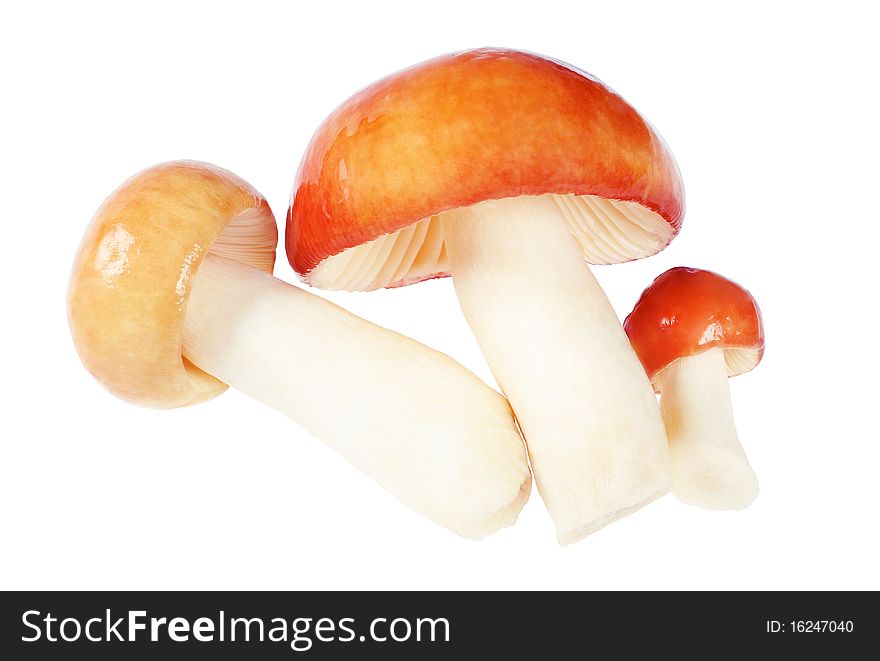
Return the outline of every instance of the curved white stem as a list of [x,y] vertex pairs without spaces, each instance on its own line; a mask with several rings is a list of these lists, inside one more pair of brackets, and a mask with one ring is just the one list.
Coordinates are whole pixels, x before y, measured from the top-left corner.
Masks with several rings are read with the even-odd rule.
[[586,265],[576,241],[560,218],[552,196],[515,198],[486,202],[444,214],[445,239],[451,271],[461,307],[499,384],[511,403],[526,438],[538,487],[555,523],[560,543],[570,543],[635,510],[668,491],[667,443],[654,393],[612,307]]
[[182,353],[195,365],[254,398],[282,412],[323,441],[413,509],[465,537],[480,538],[514,522],[529,495],[531,479],[523,445],[506,400],[454,360],[411,339],[365,321],[323,299],[242,264],[208,254],[194,278],[185,324]]
[[738,440],[733,417],[725,358],[722,349],[714,348],[699,354],[677,360],[658,375],[657,382],[661,395],[661,408],[669,442],[673,492],[682,502],[709,509],[741,509],[747,507],[758,495],[757,479]]

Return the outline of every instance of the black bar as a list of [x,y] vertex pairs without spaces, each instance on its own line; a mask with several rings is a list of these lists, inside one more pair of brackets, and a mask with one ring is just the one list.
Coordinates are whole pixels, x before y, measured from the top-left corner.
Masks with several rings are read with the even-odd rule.
[[[166,659],[232,658],[277,659],[304,656],[317,659],[360,658],[369,654],[391,659],[431,659],[491,652],[491,657],[544,659],[550,654],[635,658],[654,648],[662,656],[714,658],[740,652],[750,656],[772,652],[830,654],[872,650],[877,647],[878,611],[875,593],[800,592],[792,593],[638,593],[518,593],[352,593],[348,592],[200,593],[65,593],[3,593],[0,614],[0,659],[49,659],[60,658],[120,659],[138,656]],[[133,620],[146,628],[134,630],[135,642],[128,641],[129,611],[146,611]],[[261,624],[254,620],[248,625],[251,641],[243,641],[245,625],[232,618],[261,619],[263,642],[259,642]],[[174,635],[187,641],[172,641],[167,624],[174,618],[185,618],[175,624]],[[89,633],[95,638],[110,638],[110,642],[88,642],[85,627],[91,618]],[[60,624],[67,617],[63,635],[78,641],[60,641]],[[150,640],[155,617],[157,642]],[[207,641],[197,641],[194,628],[199,618],[198,635]],[[225,640],[220,642],[221,620]],[[112,630],[107,630],[107,609]],[[297,651],[290,647],[295,636]],[[38,636],[34,643],[22,640]],[[269,641],[272,630],[277,641]]]

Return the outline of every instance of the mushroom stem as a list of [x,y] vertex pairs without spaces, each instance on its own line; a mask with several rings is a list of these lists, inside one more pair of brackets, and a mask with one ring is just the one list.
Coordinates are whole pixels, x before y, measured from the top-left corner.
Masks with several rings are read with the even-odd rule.
[[585,264],[575,239],[559,217],[551,196],[511,198],[483,203],[444,213],[445,242],[451,272],[461,307],[502,389],[510,401],[526,439],[538,488],[557,527],[560,544],[572,543],[668,492],[667,442],[653,390],[606,296]]
[[292,418],[417,512],[465,537],[480,538],[514,522],[529,495],[531,479],[523,445],[506,400],[454,360],[415,341],[354,316],[334,304],[243,264],[208,254],[193,279],[183,334],[183,356],[201,369]]
[[696,355],[681,358],[664,369],[655,379],[661,394],[661,409],[669,443],[673,493],[681,502],[709,509],[744,509],[759,495],[757,479],[739,442],[735,428],[728,382],[727,366],[722,348],[713,348]]

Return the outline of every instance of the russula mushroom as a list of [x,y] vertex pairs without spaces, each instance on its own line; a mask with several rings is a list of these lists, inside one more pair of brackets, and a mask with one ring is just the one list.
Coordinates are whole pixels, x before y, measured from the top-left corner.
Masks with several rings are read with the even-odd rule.
[[764,337],[760,311],[750,293],[737,284],[713,272],[679,266],[663,273],[644,291],[624,325],[633,346],[661,397],[661,409],[669,443],[673,494],[683,502],[710,509],[741,509],[749,505],[758,495],[758,481],[737,438],[727,378],[753,369],[763,357]]
[[513,523],[528,497],[531,478],[524,447],[507,401],[454,360],[413,340],[367,322],[318,297],[272,277],[277,237],[276,222],[264,198],[245,182],[225,170],[196,162],[173,162],[149,168],[125,182],[104,202],[89,226],[76,257],[69,289],[69,320],[76,346],[87,369],[116,395],[141,405],[174,408],[213,398],[230,385],[292,418],[417,512],[465,537],[479,538]]
[[521,51],[484,49],[442,56],[378,81],[344,102],[316,131],[300,165],[287,224],[286,249],[292,265],[310,285],[327,289],[370,290],[451,275],[463,311],[525,434],[538,487],[555,523],[560,543],[572,542],[666,493],[669,487],[666,441],[655,396],[611,306],[586,264],[613,264],[645,257],[662,250],[678,232],[683,213],[683,189],[673,157],[648,123],[618,95],[587,74],[554,60]]

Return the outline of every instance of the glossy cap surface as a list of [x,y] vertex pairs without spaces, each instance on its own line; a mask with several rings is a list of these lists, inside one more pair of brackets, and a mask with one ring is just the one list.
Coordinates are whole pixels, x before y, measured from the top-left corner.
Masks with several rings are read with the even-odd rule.
[[695,355],[714,347],[724,349],[729,377],[751,370],[761,361],[764,349],[764,334],[761,314],[757,304],[749,292],[738,284],[711,271],[677,266],[660,275],[643,293],[624,323],[624,328],[649,377],[653,381],[657,374],[679,358]]
[[[181,161],[152,166],[129,179],[108,197],[93,218],[83,238],[71,274],[68,296],[68,317],[75,345],[86,368],[115,395],[138,404],[162,408],[182,406],[211,398],[222,392],[227,386],[186,361],[181,354],[181,339],[191,281],[208,251],[243,261],[271,274],[278,229],[268,204],[256,190],[232,173],[204,163]],[[238,253],[236,243],[246,242],[249,248]],[[251,244],[252,236],[260,236],[262,243]]]
[[[539,55],[514,50],[480,49],[442,56],[394,74],[367,87],[343,103],[316,131],[300,166],[287,222],[286,249],[293,268],[307,277],[323,260],[447,211],[488,200],[525,195],[563,195],[594,196],[639,204],[664,227],[657,244],[649,247],[651,254],[662,249],[679,229],[684,207],[682,183],[672,156],[656,132],[627,102],[593,77],[573,67]],[[444,275],[441,255],[435,273],[403,269],[378,286],[393,286]],[[383,259],[380,246],[366,259]]]

